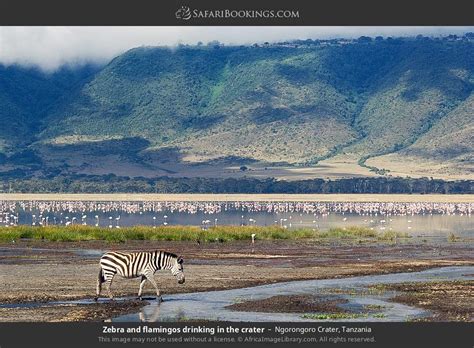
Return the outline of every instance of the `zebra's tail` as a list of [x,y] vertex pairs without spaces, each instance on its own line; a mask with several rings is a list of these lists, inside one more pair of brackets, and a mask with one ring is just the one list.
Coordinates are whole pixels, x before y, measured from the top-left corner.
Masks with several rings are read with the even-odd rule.
[[102,283],[105,282],[105,276],[104,278],[102,267],[99,270],[97,282],[96,293],[96,297],[94,298],[97,302],[99,296],[102,289]]

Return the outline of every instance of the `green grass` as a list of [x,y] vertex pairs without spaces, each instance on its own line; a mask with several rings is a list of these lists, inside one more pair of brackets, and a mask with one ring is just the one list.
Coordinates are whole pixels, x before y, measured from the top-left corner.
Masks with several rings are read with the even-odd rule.
[[31,239],[55,241],[76,241],[103,240],[113,242],[124,242],[128,240],[194,241],[211,242],[226,242],[240,240],[251,240],[251,235],[255,233],[255,240],[275,240],[279,239],[286,240],[336,238],[341,239],[372,238],[380,240],[386,240],[385,235],[366,228],[350,227],[346,229],[334,228],[326,232],[321,232],[311,229],[297,229],[291,230],[282,228],[278,226],[222,226],[212,227],[207,230],[203,230],[196,226],[161,226],[154,228],[150,226],[143,226],[125,227],[118,229],[114,229],[99,227],[76,225],[67,227],[63,226],[49,226],[45,227],[31,226],[0,227],[0,241],[8,241],[24,239]]
[[308,313],[310,314],[306,314],[302,315],[302,318],[308,319],[321,320],[332,320],[347,319],[351,319],[364,318],[368,316],[366,313]]
[[365,309],[369,311],[379,311],[385,309],[386,307],[382,305],[370,304],[366,305],[365,304],[364,309]]
[[384,318],[387,316],[383,313],[376,313],[378,314],[374,314],[373,317],[376,318]]
[[16,227],[4,227],[0,228],[0,240],[7,241],[22,239],[43,239],[51,241],[73,241],[104,240],[114,242],[124,242],[128,240],[155,240],[178,241],[194,241],[199,240],[205,242],[225,242],[237,240],[251,240],[251,235],[256,234],[256,240],[283,239],[291,239],[314,238],[315,232],[309,229],[293,230],[288,230],[278,227],[223,226],[215,227],[211,227],[207,231],[195,226],[161,226],[156,228],[145,226],[126,227],[118,229],[103,228],[88,226],[71,226],[67,227],[61,226],[36,227],[30,226],[18,226]]
[[[342,312],[344,313],[312,313],[304,314],[300,317],[307,319],[320,320],[339,320],[350,319],[367,318],[369,315],[369,313],[353,313],[347,312],[349,313]],[[383,313],[377,313],[372,315],[375,318],[379,318],[381,319],[386,317],[387,316]]]
[[448,242],[453,243],[459,241],[461,238],[456,235],[455,234],[451,232],[447,237]]
[[342,228],[338,227],[329,229],[328,231],[318,232],[317,236],[321,238],[353,239],[362,238],[373,238],[381,240],[394,240],[397,238],[409,238],[409,235],[407,233],[403,233],[392,231],[388,231],[380,233],[375,230],[371,230],[370,228],[355,226],[350,226],[352,227]]
[[373,285],[372,285],[367,288],[369,292],[369,293],[376,294],[381,294],[388,291],[389,290],[389,286],[386,284],[375,284]]
[[367,228],[355,226],[344,228],[336,227],[338,228],[332,228],[327,231],[319,232],[318,236],[322,238],[373,238],[377,237],[377,233],[375,230],[371,230]]

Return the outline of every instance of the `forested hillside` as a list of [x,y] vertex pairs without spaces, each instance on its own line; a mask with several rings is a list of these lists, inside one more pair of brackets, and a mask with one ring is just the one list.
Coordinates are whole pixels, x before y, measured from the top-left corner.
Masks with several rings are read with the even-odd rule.
[[384,39],[363,37],[357,40],[301,41],[245,46],[224,46],[217,43],[195,46],[135,48],[117,57],[102,68],[63,69],[50,76],[30,69],[0,67],[0,167],[4,176],[53,176],[61,174],[83,174],[104,175],[110,173],[124,176],[223,177],[249,176],[291,179],[295,172],[295,179],[392,175],[473,179],[473,132],[474,42],[471,34],[464,37]]

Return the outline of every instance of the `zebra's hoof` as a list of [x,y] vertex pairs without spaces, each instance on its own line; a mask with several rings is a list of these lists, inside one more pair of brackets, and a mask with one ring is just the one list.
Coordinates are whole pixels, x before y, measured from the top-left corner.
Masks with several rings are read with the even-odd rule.
[[157,302],[159,303],[163,302],[162,296],[158,296],[156,299]]
[[94,296],[94,301],[97,302],[99,298],[97,295],[95,298]]
[[138,300],[142,301],[143,300],[142,296],[138,296],[137,299]]

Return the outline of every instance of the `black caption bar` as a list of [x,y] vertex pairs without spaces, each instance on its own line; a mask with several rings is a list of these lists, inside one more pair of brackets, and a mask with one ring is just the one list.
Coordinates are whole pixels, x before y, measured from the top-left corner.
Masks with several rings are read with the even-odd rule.
[[221,346],[225,344],[235,345],[244,343],[251,346],[256,346],[272,344],[278,346],[291,343],[293,345],[327,347],[407,347],[443,347],[472,348],[474,341],[473,335],[474,323],[300,323],[250,323],[204,322],[168,323],[41,323],[0,324],[0,346],[5,348],[30,347],[38,345],[51,348],[58,347],[107,347],[119,345],[124,346],[154,346],[158,344],[182,346]]
[[421,26],[436,25],[474,25],[474,0],[452,0],[443,2],[432,0],[339,0],[245,0],[231,1],[209,0],[98,0],[65,1],[61,0],[1,0],[0,5],[0,25],[164,25],[280,25],[311,26],[334,25],[348,26],[397,25],[417,25]]

